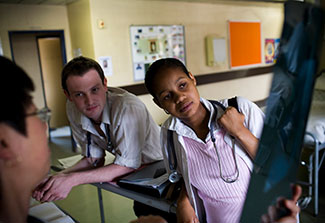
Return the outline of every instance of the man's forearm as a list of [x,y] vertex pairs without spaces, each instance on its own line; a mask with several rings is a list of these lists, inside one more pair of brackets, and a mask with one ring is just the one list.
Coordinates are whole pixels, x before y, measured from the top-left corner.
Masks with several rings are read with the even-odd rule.
[[[93,167],[89,161],[86,157],[83,157],[82,159],[77,162],[77,163],[72,166],[61,171],[59,172],[61,173],[65,173],[65,174],[73,172],[82,171],[88,170],[93,168]],[[100,158],[103,159],[105,158]]]
[[101,182],[108,182],[112,181],[117,177],[124,175],[133,171],[134,169],[117,165],[115,164],[110,164],[110,165],[82,171],[71,172],[67,173],[67,177],[69,178],[70,183],[74,186],[80,185],[83,184]]

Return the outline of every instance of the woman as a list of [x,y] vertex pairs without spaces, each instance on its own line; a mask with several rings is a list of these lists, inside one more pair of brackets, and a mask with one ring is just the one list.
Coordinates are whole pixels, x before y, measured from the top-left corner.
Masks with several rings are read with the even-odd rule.
[[[239,222],[245,200],[254,158],[257,150],[258,142],[263,126],[264,114],[255,104],[244,98],[240,97],[236,99],[240,113],[233,107],[229,106],[227,99],[217,102],[209,101],[200,97],[194,76],[190,73],[181,61],[173,58],[166,58],[155,61],[149,68],[146,74],[145,82],[148,92],[153,96],[153,100],[162,110],[171,115],[161,126],[161,142],[165,159],[169,161],[169,139],[171,138],[174,145],[175,158],[177,165],[166,165],[170,172],[177,171],[181,173],[185,185],[182,189],[177,202],[177,221],[182,222]],[[288,217],[292,217],[296,222],[296,215],[299,209],[295,204],[301,192],[298,192],[293,200],[293,208],[284,205],[290,209]],[[296,191],[302,190],[299,187]],[[266,216],[265,221],[269,220]]]

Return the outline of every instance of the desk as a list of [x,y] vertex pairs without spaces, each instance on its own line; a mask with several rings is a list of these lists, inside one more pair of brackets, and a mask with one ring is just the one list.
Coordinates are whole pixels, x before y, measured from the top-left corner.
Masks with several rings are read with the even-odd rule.
[[176,206],[175,202],[167,200],[163,198],[159,198],[155,197],[145,194],[130,190],[121,187],[112,182],[108,183],[92,183],[91,185],[97,187],[99,204],[100,210],[101,222],[104,223],[105,221],[104,210],[102,196],[102,190],[104,190],[112,192],[131,199],[164,211],[168,213],[175,213],[176,215]]
[[[104,223],[105,221],[104,209],[103,205],[102,190],[110,191],[111,192],[128,198],[142,203],[158,209],[168,213],[172,213],[176,214],[176,201],[168,200],[165,198],[160,198],[156,197],[143,193],[123,188],[116,184],[116,182],[106,182],[102,183],[90,183],[97,188],[98,197],[100,212],[101,222]],[[64,167],[52,166],[50,167],[55,171],[60,171],[64,168],[66,168],[81,159],[81,155],[75,155],[77,156],[68,157],[60,160],[60,162]]]

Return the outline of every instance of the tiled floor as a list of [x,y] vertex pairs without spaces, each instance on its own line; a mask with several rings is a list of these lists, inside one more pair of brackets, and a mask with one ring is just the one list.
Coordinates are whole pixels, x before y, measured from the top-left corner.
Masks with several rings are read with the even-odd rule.
[[300,221],[302,223],[324,223],[325,221],[325,196],[324,191],[320,196],[319,205],[320,203],[319,212],[319,213],[317,217],[314,216],[313,211],[313,205],[310,203],[308,207],[301,212]]
[[319,213],[316,217],[314,214],[314,211],[313,200],[310,202],[307,208],[302,210],[301,215],[300,222],[305,223],[324,223],[325,221],[325,191],[324,189],[325,185],[325,181],[324,176],[325,170],[323,167],[322,170],[320,172],[320,181],[319,188],[320,192],[319,197]]
[[[55,202],[58,206],[67,212],[78,221],[82,223],[89,223],[100,222],[100,215],[97,194],[97,189],[91,185],[82,185],[74,188],[72,190],[68,197],[64,200]],[[113,223],[121,223],[128,222],[136,218],[133,212],[133,201],[124,197],[112,193],[104,190],[103,195],[106,222]],[[316,218],[313,214],[313,206],[311,202],[308,207],[301,212],[300,219],[300,223],[316,223],[325,222],[325,192],[324,188],[325,184],[324,173],[325,171],[323,167],[320,173],[320,184],[319,213]],[[72,152],[70,137],[59,137],[51,139],[50,146],[52,153],[52,164],[58,165],[57,160],[58,159],[74,155],[76,154]]]

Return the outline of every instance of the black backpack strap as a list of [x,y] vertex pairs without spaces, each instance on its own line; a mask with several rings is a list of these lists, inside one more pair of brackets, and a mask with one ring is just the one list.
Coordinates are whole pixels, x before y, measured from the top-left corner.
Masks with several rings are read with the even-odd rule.
[[226,108],[226,107],[218,101],[212,100],[207,100],[215,106],[218,106],[221,107],[225,112]]
[[228,106],[231,106],[237,109],[238,112],[240,112],[238,106],[237,97],[233,97],[233,98],[228,99]]
[[173,131],[168,129],[167,136],[167,147],[168,159],[169,167],[171,171],[176,171],[177,165],[176,153],[175,151],[173,137]]
[[[239,109],[237,101],[237,97],[233,97],[233,98],[228,99],[228,106],[231,106],[237,109],[238,113],[239,111]],[[218,106],[222,108],[224,110],[226,110],[226,107],[218,101],[213,100],[209,100],[209,102],[216,106]]]

